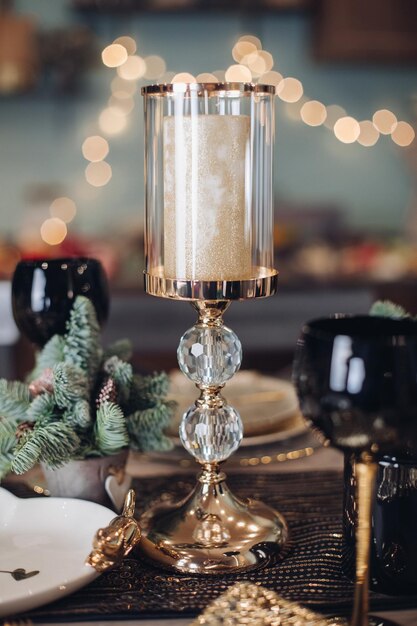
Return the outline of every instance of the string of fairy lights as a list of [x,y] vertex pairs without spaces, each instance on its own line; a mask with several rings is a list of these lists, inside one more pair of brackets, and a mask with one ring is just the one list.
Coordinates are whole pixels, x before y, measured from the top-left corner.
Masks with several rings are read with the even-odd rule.
[[[344,108],[336,104],[326,105],[317,99],[311,99],[305,94],[302,82],[296,77],[284,76],[274,68],[274,58],[270,52],[263,49],[261,39],[252,35],[242,35],[231,49],[234,62],[227,69],[201,73],[195,76],[187,72],[178,73],[167,70],[166,62],[161,56],[151,55],[143,57],[138,54],[136,41],[130,36],[120,36],[102,50],[101,56],[104,66],[117,71],[110,84],[111,93],[106,106],[100,113],[97,120],[97,134],[86,137],[81,147],[82,155],[88,163],[85,169],[85,179],[92,187],[103,187],[112,179],[112,167],[106,160],[110,150],[109,140],[127,130],[129,116],[135,106],[135,98],[139,81],[156,81],[161,83],[190,82],[250,82],[273,85],[277,96],[283,102],[286,115],[291,119],[313,127],[323,127],[331,131],[337,140],[345,144],[357,143],[364,147],[374,147],[382,135],[389,136],[398,147],[409,147],[415,139],[415,132],[411,124],[403,120],[398,120],[395,114],[387,109],[378,109],[368,119],[360,121],[349,115]],[[40,232],[42,240],[49,245],[57,245],[63,242],[68,232],[68,225],[74,218],[77,211],[75,203],[70,197],[58,197],[49,206],[50,217],[43,222]]]

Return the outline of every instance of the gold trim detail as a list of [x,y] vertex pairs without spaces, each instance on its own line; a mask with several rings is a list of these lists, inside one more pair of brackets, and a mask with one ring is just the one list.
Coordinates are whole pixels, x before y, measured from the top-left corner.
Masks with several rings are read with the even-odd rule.
[[253,277],[234,281],[215,281],[185,280],[178,278],[165,278],[162,265],[151,273],[144,271],[145,283],[145,291],[151,295],[173,299],[194,301],[199,300],[217,301],[232,300],[243,300],[270,296],[276,293],[278,278],[278,271],[270,268],[258,267]]
[[238,92],[243,96],[249,95],[253,93],[256,94],[275,95],[275,87],[272,85],[266,85],[249,83],[229,82],[220,82],[218,83],[173,83],[155,84],[142,87],[141,94],[147,96],[165,96],[180,93],[189,95],[194,94],[198,95],[206,91],[211,95],[217,95],[220,93],[233,91]]

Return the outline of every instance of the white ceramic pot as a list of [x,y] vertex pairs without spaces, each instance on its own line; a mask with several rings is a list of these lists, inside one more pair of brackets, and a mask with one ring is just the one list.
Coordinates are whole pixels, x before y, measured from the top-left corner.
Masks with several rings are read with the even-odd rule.
[[92,501],[107,506],[113,506],[116,511],[121,511],[125,496],[131,484],[131,477],[126,474],[125,469],[128,454],[128,450],[123,450],[119,453],[114,455],[102,457],[96,457],[80,460],[73,460],[58,468],[53,469],[41,463],[50,495],[57,497],[78,498]]

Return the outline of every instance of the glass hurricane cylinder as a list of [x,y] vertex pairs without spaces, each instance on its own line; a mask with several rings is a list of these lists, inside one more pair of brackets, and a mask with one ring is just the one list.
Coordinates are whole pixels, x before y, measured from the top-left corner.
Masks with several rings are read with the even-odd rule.
[[232,300],[270,296],[276,291],[277,273],[273,266],[273,203],[272,166],[274,131],[274,87],[235,83],[183,84],[146,86],[142,91],[145,98],[145,167],[146,189],[145,225],[145,289],[152,295],[190,301],[198,313],[197,323],[183,334],[178,349],[178,362],[182,371],[200,389],[200,395],[184,414],[180,427],[180,438],[185,448],[203,466],[196,488],[183,502],[150,510],[143,520],[148,539],[149,555],[164,565],[188,573],[216,573],[251,569],[275,560],[288,535],[286,525],[279,513],[259,502],[238,500],[228,489],[219,467],[238,447],[243,435],[242,421],[238,412],[226,402],[220,391],[241,365],[242,351],[238,336],[223,324],[222,315]]
[[156,278],[185,281],[238,281],[255,279],[269,275],[273,267],[273,205],[272,166],[274,131],[273,87],[247,84],[196,84],[153,85],[144,89],[145,101],[145,142],[146,206],[145,235],[146,272],[149,292],[158,291]]

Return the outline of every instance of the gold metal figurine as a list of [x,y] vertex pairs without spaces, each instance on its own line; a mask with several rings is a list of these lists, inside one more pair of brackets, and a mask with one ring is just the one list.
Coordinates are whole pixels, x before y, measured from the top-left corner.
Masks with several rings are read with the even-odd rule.
[[141,531],[137,521],[134,519],[135,501],[135,492],[131,488],[126,496],[122,514],[114,518],[106,528],[99,529],[96,534],[93,541],[93,549],[86,560],[86,564],[90,565],[100,573],[120,563],[124,557],[128,555],[140,541],[141,537]]

